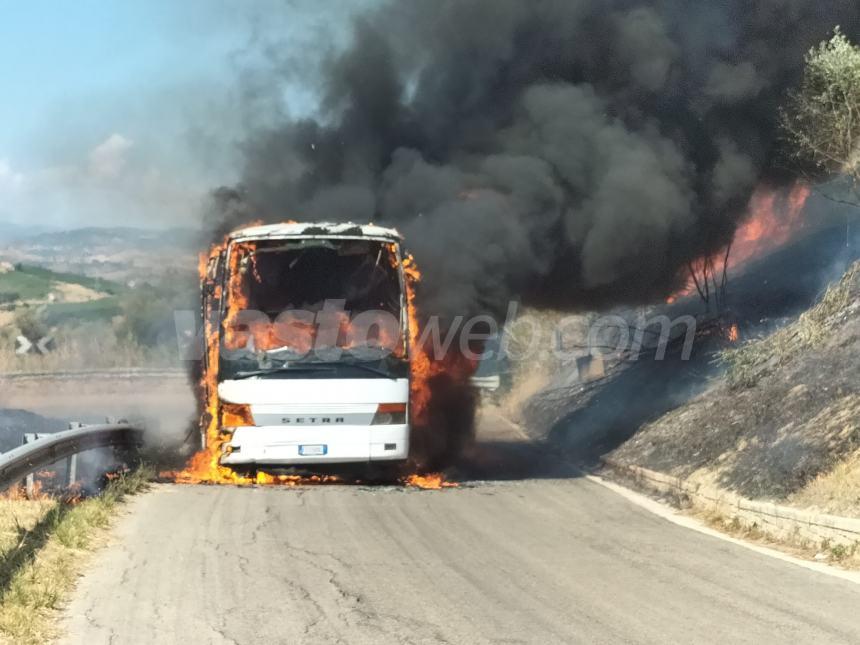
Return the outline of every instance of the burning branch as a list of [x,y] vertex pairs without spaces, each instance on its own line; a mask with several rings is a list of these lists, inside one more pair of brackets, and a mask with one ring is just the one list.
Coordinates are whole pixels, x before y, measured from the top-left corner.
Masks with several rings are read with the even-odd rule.
[[731,242],[720,252],[687,263],[688,283],[666,300],[671,304],[678,298],[698,293],[709,312],[712,301],[718,314],[726,308],[729,259],[737,267],[752,259],[773,251],[790,240],[804,224],[803,213],[806,202],[811,192],[810,186],[802,182],[796,182],[787,193],[763,187],[757,188],[749,203],[747,217],[735,233]]
[[722,256],[716,255],[706,257],[694,262],[689,262],[687,266],[691,280],[697,292],[704,303],[708,312],[713,298],[716,314],[725,310],[728,281],[728,264],[732,246],[730,242]]

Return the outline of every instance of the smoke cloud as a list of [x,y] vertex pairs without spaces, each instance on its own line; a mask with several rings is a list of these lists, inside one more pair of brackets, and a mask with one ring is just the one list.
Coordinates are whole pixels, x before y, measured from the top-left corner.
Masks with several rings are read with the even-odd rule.
[[289,119],[273,111],[243,144],[244,170],[241,186],[216,190],[211,225],[220,232],[255,218],[376,222],[399,227],[424,272],[423,301],[427,313],[460,314],[499,310],[511,298],[533,304],[575,308],[647,301],[672,291],[686,262],[724,246],[730,239],[756,184],[785,182],[778,160],[777,106],[801,74],[804,52],[840,24],[849,36],[860,35],[860,11],[845,0],[775,0],[693,3],[680,0],[482,0],[435,2],[387,2],[356,17],[350,43],[338,53],[286,63],[276,52],[267,84],[274,96],[296,77],[296,70],[318,66],[320,110],[309,118]]

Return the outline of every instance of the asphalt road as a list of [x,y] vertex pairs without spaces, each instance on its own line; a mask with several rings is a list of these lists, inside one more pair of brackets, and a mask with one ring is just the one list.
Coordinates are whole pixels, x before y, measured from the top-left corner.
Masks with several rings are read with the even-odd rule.
[[69,643],[665,643],[669,642],[840,643],[860,642],[860,587],[672,524],[558,465],[546,454],[525,444],[507,443],[484,445],[473,460],[472,476],[504,475],[436,492],[388,487],[329,486],[302,488],[245,488],[162,485],[134,500],[114,531],[114,542],[97,554],[68,608],[63,626]]

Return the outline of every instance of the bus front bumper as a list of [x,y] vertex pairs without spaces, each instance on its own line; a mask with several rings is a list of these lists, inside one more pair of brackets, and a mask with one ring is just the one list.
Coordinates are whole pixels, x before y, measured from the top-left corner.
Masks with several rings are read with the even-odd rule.
[[231,438],[222,447],[221,464],[226,466],[320,464],[352,463],[405,460],[409,453],[409,425],[353,426],[323,427],[317,426],[295,427],[275,426],[241,427],[234,430]]

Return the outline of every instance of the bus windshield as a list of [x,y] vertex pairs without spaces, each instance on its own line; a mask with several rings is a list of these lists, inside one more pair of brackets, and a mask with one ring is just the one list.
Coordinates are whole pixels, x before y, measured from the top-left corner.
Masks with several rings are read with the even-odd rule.
[[303,238],[294,240],[269,240],[234,244],[226,280],[227,296],[223,322],[224,346],[233,365],[232,373],[256,374],[270,370],[275,374],[286,374],[285,365],[341,362],[354,365],[359,361],[384,361],[389,358],[402,359],[404,355],[402,280],[394,242],[329,238]]

